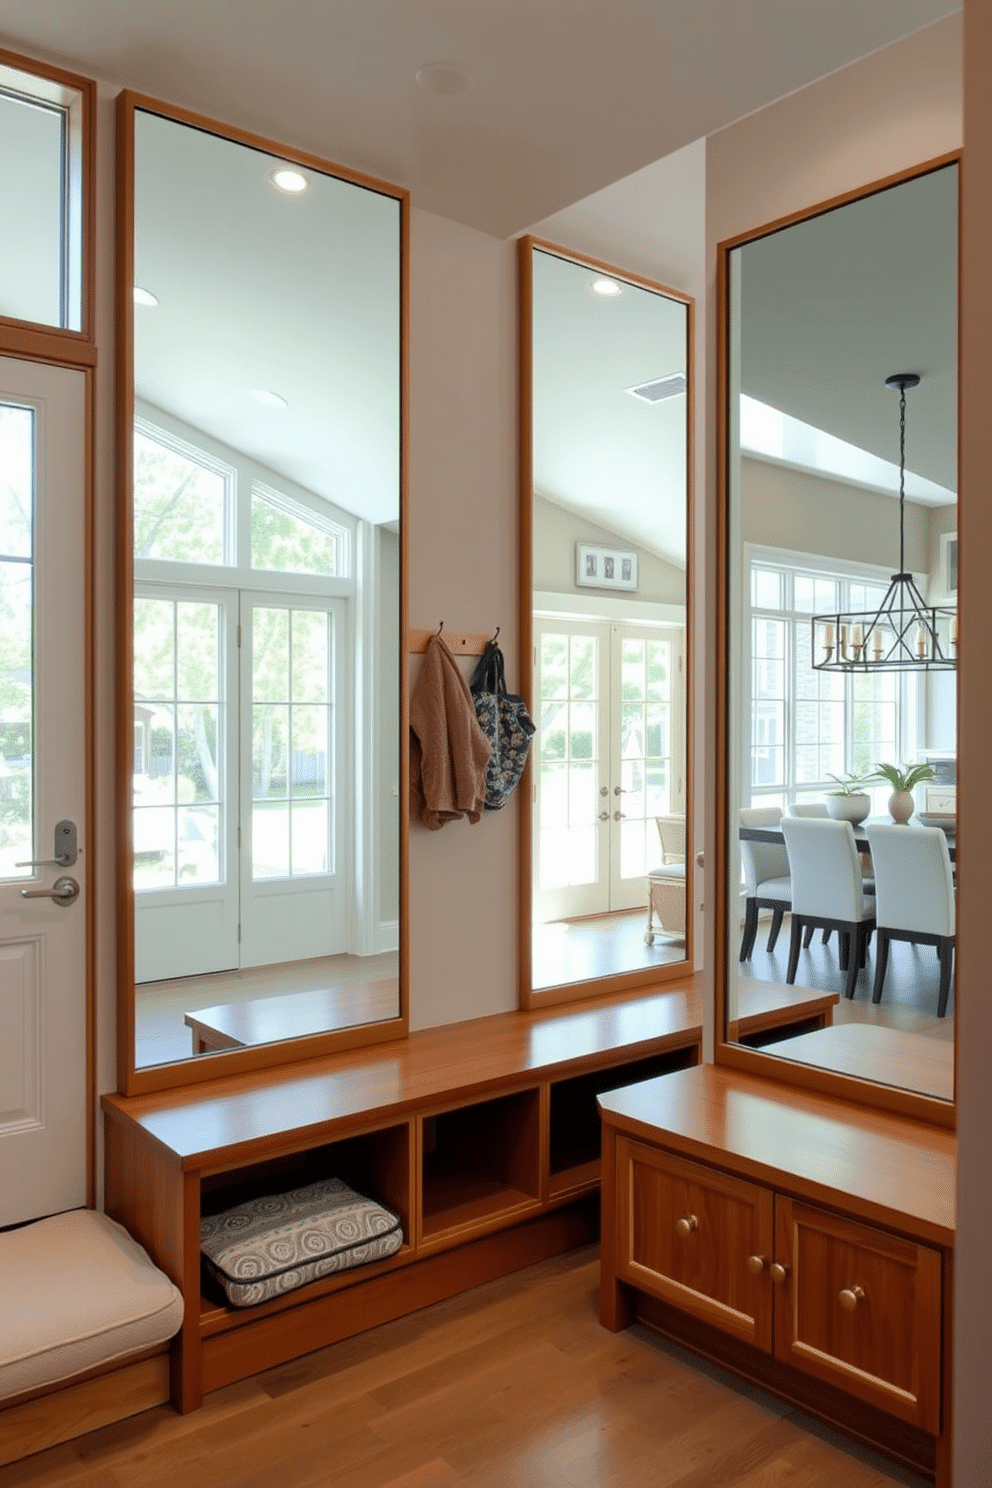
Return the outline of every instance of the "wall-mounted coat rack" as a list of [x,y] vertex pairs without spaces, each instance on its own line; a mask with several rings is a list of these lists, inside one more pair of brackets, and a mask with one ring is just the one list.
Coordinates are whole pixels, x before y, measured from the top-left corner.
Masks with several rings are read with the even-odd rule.
[[426,651],[427,645],[432,636],[440,633],[452,654],[481,656],[489,642],[499,637],[500,627],[496,628],[495,634],[472,632],[461,630],[446,630],[442,621],[439,627],[427,630],[411,628],[409,634],[409,649],[411,654],[421,654]]

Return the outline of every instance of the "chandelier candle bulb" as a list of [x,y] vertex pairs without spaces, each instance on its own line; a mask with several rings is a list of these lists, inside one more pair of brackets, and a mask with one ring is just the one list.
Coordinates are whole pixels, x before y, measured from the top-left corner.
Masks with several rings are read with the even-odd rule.
[[950,641],[953,646],[957,646],[958,642],[958,620],[956,614],[951,617],[950,624]]
[[823,636],[823,645],[825,650],[832,651],[834,643],[834,625],[828,624],[824,627]]
[[876,661],[880,659],[883,653],[884,645],[882,634],[880,629],[876,629],[874,633],[873,642],[873,654]]
[[917,630],[916,645],[917,656],[921,659],[925,659],[927,654],[927,632],[922,623]]

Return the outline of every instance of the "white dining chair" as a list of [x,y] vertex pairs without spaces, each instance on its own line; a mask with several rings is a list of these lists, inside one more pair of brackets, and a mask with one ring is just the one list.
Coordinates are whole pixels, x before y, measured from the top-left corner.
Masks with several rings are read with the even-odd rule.
[[792,884],[792,908],[790,952],[786,980],[794,984],[803,934],[808,928],[837,929],[840,935],[840,965],[846,971],[845,996],[853,997],[859,970],[866,962],[868,943],[875,924],[874,900],[865,895],[860,862],[851,823],[817,818],[787,817],[782,821]]
[[941,828],[878,823],[867,827],[876,880],[876,965],[872,1001],[877,1004],[881,999],[888,962],[889,944],[893,939],[936,947],[939,961],[938,1017],[945,1016],[951,981],[956,935],[954,879],[945,835]]
[[[783,916],[790,908],[792,891],[787,853],[784,845],[740,840],[740,849],[745,881],[745,922],[739,957],[740,962],[748,960],[752,954],[757,931],[759,909],[770,908],[773,916],[767,944],[767,951],[773,950],[781,927]],[[767,827],[778,828],[782,821],[782,811],[777,807],[740,808],[740,826],[756,828]]]
[[[829,819],[829,813],[825,802],[800,803],[792,802],[787,805],[786,814],[796,817],[820,819]],[[864,893],[874,893],[874,883],[868,854],[863,851],[859,851]],[[808,925],[804,938],[804,947],[808,948],[812,941],[815,927]],[[833,932],[825,927],[822,932],[821,941],[823,945],[827,945]]]

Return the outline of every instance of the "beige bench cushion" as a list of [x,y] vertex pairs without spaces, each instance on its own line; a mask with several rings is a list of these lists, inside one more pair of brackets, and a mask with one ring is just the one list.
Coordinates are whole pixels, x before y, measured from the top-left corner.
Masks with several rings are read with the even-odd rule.
[[184,1306],[180,1292],[124,1229],[99,1212],[82,1210],[58,1215],[0,1235],[0,1400],[72,1378],[77,1374],[171,1339],[181,1326]]

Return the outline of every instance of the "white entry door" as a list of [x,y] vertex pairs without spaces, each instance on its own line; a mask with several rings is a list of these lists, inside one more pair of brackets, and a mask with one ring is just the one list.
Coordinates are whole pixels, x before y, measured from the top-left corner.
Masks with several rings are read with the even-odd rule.
[[[86,914],[88,845],[85,815],[86,734],[85,655],[85,376],[82,372],[0,357],[0,1176],[0,1227],[86,1203]],[[57,824],[74,823],[79,856],[69,864],[38,862],[65,855],[71,839]],[[79,893],[64,902],[49,896],[57,881]]]
[[661,858],[655,815],[684,812],[684,741],[683,630],[671,626],[584,621],[535,617],[535,696],[538,700],[537,767],[535,776],[534,917],[536,923],[610,913],[647,906],[646,874]]

